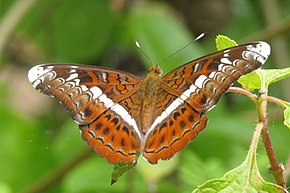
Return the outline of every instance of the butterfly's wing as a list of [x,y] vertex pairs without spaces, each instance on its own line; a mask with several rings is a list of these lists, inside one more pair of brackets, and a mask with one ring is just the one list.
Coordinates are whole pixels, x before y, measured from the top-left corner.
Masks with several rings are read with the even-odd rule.
[[199,112],[193,108],[187,103],[182,99],[176,96],[169,93],[164,89],[162,88],[159,93],[158,99],[156,105],[161,107],[158,110],[162,112],[154,112],[159,115],[157,115],[155,120],[151,126],[148,130],[145,136],[145,143],[143,153],[143,157],[148,161],[153,164],[157,163],[158,159],[168,159],[172,157],[176,152],[184,148],[190,140],[194,138],[201,130],[205,128],[207,121],[207,119],[204,112]]
[[[144,150],[144,157],[150,162],[156,163],[160,159],[169,159],[176,152],[180,150],[202,130],[206,125],[206,117],[204,113],[212,108],[231,85],[240,77],[260,67],[266,60],[270,52],[270,46],[264,42],[257,42],[234,47],[214,53],[190,62],[170,72],[162,78],[162,84],[163,92],[167,93],[168,99],[163,102],[165,111],[158,116],[146,135],[146,144]],[[161,142],[165,140],[171,142],[165,148]],[[179,133],[178,136],[169,134],[170,132]],[[165,126],[167,135],[163,135]],[[172,101],[169,103],[166,101]]]
[[38,90],[57,99],[70,113],[72,117],[79,125],[84,140],[102,156],[106,158],[109,162],[114,163],[121,161],[125,163],[132,163],[136,158],[136,153],[139,152],[141,136],[135,120],[131,116],[126,108],[117,103],[132,95],[139,90],[142,80],[138,77],[128,73],[106,68],[83,65],[67,64],[44,64],[33,67],[28,73],[28,77],[33,86]]
[[174,70],[163,77],[162,81],[166,87],[167,91],[177,96],[181,97],[183,96],[187,98],[186,102],[190,104],[194,108],[199,111],[207,111],[213,107],[217,103],[221,96],[238,78],[260,67],[267,59],[270,53],[270,46],[264,42],[252,43],[234,47],[214,53],[190,62]]

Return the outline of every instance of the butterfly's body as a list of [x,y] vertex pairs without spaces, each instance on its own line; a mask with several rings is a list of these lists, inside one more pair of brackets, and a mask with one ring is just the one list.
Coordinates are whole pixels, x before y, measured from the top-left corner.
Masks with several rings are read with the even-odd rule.
[[139,115],[139,120],[137,124],[141,130],[142,134],[145,135],[152,124],[154,120],[153,115],[156,108],[156,102],[159,96],[159,92],[158,92],[161,86],[161,70],[158,66],[154,66],[149,69],[149,72],[143,81],[140,89],[138,94],[140,97],[140,108],[138,113]]
[[266,60],[270,52],[269,44],[261,42],[242,45],[217,52],[190,62],[172,71],[161,78],[162,69],[156,65],[151,67],[146,77],[142,78],[129,73],[107,68],[72,64],[49,64],[37,65],[29,71],[28,76],[30,81],[36,89],[55,98],[63,104],[71,114],[72,118],[79,124],[83,139],[103,157],[112,163],[131,163],[136,161],[140,152],[150,163],[156,164],[160,159],[169,159],[178,151],[184,148],[206,126],[207,120],[205,113],[213,107],[230,86],[240,77],[260,67]]

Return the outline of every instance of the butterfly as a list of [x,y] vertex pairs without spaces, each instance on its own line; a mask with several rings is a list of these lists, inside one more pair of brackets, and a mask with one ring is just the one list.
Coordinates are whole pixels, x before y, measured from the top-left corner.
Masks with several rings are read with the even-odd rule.
[[114,164],[121,163],[136,163],[138,157],[141,153],[145,159],[152,164],[156,164],[160,160],[165,160],[170,158],[177,152],[181,150],[205,128],[207,123],[206,112],[213,108],[220,98],[235,81],[242,76],[260,67],[267,59],[270,53],[270,46],[264,42],[254,42],[219,51],[189,62],[175,69],[161,78],[162,70],[158,65],[151,66],[147,75],[143,78],[130,73],[109,68],[94,66],[74,64],[43,64],[32,67],[28,73],[29,80],[35,89],[56,99],[69,111],[73,119],[79,126],[83,138],[98,154]]

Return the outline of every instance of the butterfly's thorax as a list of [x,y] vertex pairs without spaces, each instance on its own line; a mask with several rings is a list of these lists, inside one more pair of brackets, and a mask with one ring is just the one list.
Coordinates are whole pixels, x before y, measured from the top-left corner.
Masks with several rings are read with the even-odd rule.
[[162,72],[159,66],[155,65],[149,69],[149,72],[143,82],[141,90],[140,89],[141,95],[140,93],[142,104],[140,108],[140,127],[143,133],[145,134],[152,123],[153,123],[154,119],[153,113],[156,108],[155,106],[156,102],[155,102],[158,97],[159,90],[161,82],[161,74]]

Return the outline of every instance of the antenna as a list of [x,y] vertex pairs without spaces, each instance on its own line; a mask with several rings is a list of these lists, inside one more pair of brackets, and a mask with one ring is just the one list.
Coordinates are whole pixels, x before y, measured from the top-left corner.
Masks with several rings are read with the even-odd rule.
[[197,41],[204,37],[204,36],[206,32],[204,32],[202,33],[195,38],[194,41]]
[[[202,33],[199,35],[192,41],[176,51],[170,55],[168,56],[160,62],[157,64],[159,65],[163,63],[170,58],[175,55],[179,52],[183,50],[194,42],[199,40],[204,37],[205,33],[206,32]],[[136,46],[139,48],[146,58],[150,61],[151,65],[153,65],[153,63],[151,59],[141,47],[138,41],[135,41]]]
[[168,56],[160,62],[157,64],[161,65],[159,64],[163,63],[170,58],[175,55],[179,52],[183,50],[194,42],[200,40],[205,34],[206,33],[201,33],[201,34],[197,36],[194,40],[184,46],[176,51],[170,55]]
[[141,47],[139,43],[137,42],[139,41],[135,41],[136,46],[139,48],[144,55],[150,62],[153,67],[153,63],[151,59]]

